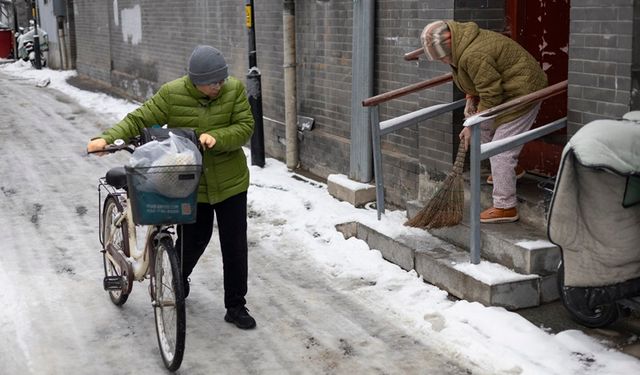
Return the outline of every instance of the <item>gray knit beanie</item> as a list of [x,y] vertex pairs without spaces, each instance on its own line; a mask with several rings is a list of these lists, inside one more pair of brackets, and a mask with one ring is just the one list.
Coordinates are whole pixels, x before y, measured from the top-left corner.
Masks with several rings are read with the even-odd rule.
[[213,47],[205,45],[200,45],[195,48],[190,57],[188,65],[188,76],[195,85],[206,85],[222,81],[228,77],[228,66],[221,52],[217,49]]

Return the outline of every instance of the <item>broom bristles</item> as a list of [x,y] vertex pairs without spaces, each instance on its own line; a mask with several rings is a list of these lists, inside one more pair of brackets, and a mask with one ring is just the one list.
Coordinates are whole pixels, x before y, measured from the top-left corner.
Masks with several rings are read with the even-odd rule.
[[405,225],[424,229],[430,229],[453,226],[459,224],[462,220],[463,216],[464,196],[464,180],[462,176],[462,168],[466,154],[462,142],[461,144],[456,159],[453,170],[446,178],[427,205],[412,218],[405,223]]

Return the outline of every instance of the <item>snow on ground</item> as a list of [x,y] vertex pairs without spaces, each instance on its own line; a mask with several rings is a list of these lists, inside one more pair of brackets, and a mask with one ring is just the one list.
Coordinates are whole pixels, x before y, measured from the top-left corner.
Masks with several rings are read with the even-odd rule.
[[[314,282],[325,283],[341,301],[360,301],[376,314],[368,318],[393,321],[442,354],[477,373],[496,374],[640,374],[640,360],[617,351],[577,330],[568,330],[554,335],[534,325],[519,315],[497,307],[486,307],[478,303],[449,300],[446,292],[423,282],[415,272],[407,272],[382,259],[381,253],[356,238],[346,238],[334,228],[337,224],[358,221],[393,236],[418,230],[403,226],[405,211],[387,211],[381,221],[377,220],[375,210],[359,209],[331,197],[323,183],[292,178],[293,174],[278,160],[267,158],[264,168],[251,166],[251,186],[248,192],[250,244],[250,288],[268,282],[275,285],[293,284],[306,273],[316,272]],[[106,95],[80,90],[67,84],[65,80],[74,75],[74,71],[33,70],[28,63],[18,62],[0,65],[0,73],[29,80],[34,86],[49,79],[48,88],[61,91],[108,123],[114,123],[138,105]],[[47,329],[47,325],[32,321],[39,316],[26,298],[42,298],[41,291],[20,289],[0,273],[0,303],[5,307],[0,314],[0,327],[20,333],[15,340],[16,349],[0,349],[0,362],[6,363],[11,355],[18,352],[30,353],[29,341]],[[500,279],[504,271],[483,263],[478,266],[463,264],[456,265],[477,278]],[[197,288],[206,283],[203,276],[194,275],[193,300],[188,310],[189,319],[204,311],[197,298],[205,298],[206,291]],[[18,236],[1,243],[0,271],[12,270],[6,259],[8,249],[20,247]],[[251,312],[258,318],[258,331],[267,330],[268,324],[260,319],[260,312],[266,313],[269,308],[252,303],[250,290],[249,300]],[[91,306],[95,305],[94,289],[75,291],[74,298],[89,301]],[[293,296],[278,295],[277,291],[269,298],[305,300],[305,285],[294,288],[300,294]],[[270,257],[278,262],[279,275],[261,275],[258,269],[268,268]],[[308,269],[288,269],[282,263],[288,260],[295,264],[307,264]],[[349,372],[338,363],[335,368],[324,369],[328,373]],[[187,354],[197,346],[207,346],[204,338],[187,348]],[[0,176],[1,186],[8,186],[8,176]],[[323,338],[317,336],[307,344],[312,347]],[[183,368],[194,362],[193,358],[185,357]],[[74,323],[79,326],[98,323],[86,321]],[[42,286],[47,281],[35,279],[33,284]],[[188,337],[197,336],[198,331],[188,331]],[[81,228],[92,239],[91,229]],[[269,333],[273,340],[278,341],[277,333]],[[299,258],[311,263],[295,263]],[[27,357],[25,361],[37,361],[35,357]],[[99,165],[108,165],[103,157]],[[256,372],[270,372],[262,367]],[[0,208],[4,197],[0,193]],[[376,362],[374,355],[367,360]],[[277,320],[277,314],[268,316]],[[299,369],[294,373],[307,373]]]

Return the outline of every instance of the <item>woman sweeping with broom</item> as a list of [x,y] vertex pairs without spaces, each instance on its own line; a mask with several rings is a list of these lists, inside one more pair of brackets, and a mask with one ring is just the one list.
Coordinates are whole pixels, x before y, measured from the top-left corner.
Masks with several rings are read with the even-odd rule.
[[[440,20],[428,24],[421,33],[421,41],[427,58],[432,61],[436,60],[451,66],[454,81],[458,88],[466,94],[467,100],[464,113],[466,117],[547,87],[547,77],[534,57],[515,41],[501,34],[480,28],[473,22],[464,23]],[[518,156],[523,146],[518,146],[490,158],[491,172],[487,182],[493,185],[493,207],[484,210],[480,215],[480,222],[485,223],[515,222],[519,219],[517,208],[516,189],[516,179],[524,175],[525,171],[517,166]],[[481,124],[481,138],[483,143],[497,140],[521,133],[530,129],[536,118],[540,105],[538,103],[498,116],[494,121]],[[470,128],[465,128],[459,135],[465,151],[460,151],[452,175],[458,174],[457,178],[447,178],[436,201],[435,196],[430,203],[432,211],[434,206],[451,210],[443,202],[451,199],[451,189],[446,185],[453,185],[455,180],[461,181],[460,175],[465,153],[470,143]],[[424,211],[408,222],[408,225],[428,228],[455,224],[430,224],[431,220],[423,214],[429,209],[425,207]],[[464,200],[460,197],[459,201],[460,211]]]

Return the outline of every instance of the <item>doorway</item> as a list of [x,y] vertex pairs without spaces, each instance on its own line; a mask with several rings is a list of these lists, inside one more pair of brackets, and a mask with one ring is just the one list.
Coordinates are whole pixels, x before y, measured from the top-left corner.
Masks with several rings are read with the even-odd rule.
[[[548,78],[549,85],[566,80],[568,76],[568,60],[570,8],[570,0],[543,0],[537,1],[515,0],[506,0],[505,7],[505,24],[511,37],[521,45],[539,61]],[[530,142],[525,145],[520,155],[519,162],[529,173],[547,177],[556,175],[559,165],[562,151],[567,141],[567,133],[565,128],[544,137]],[[536,121],[533,126],[534,128],[566,116],[567,112],[567,94],[548,99],[543,102]]]

